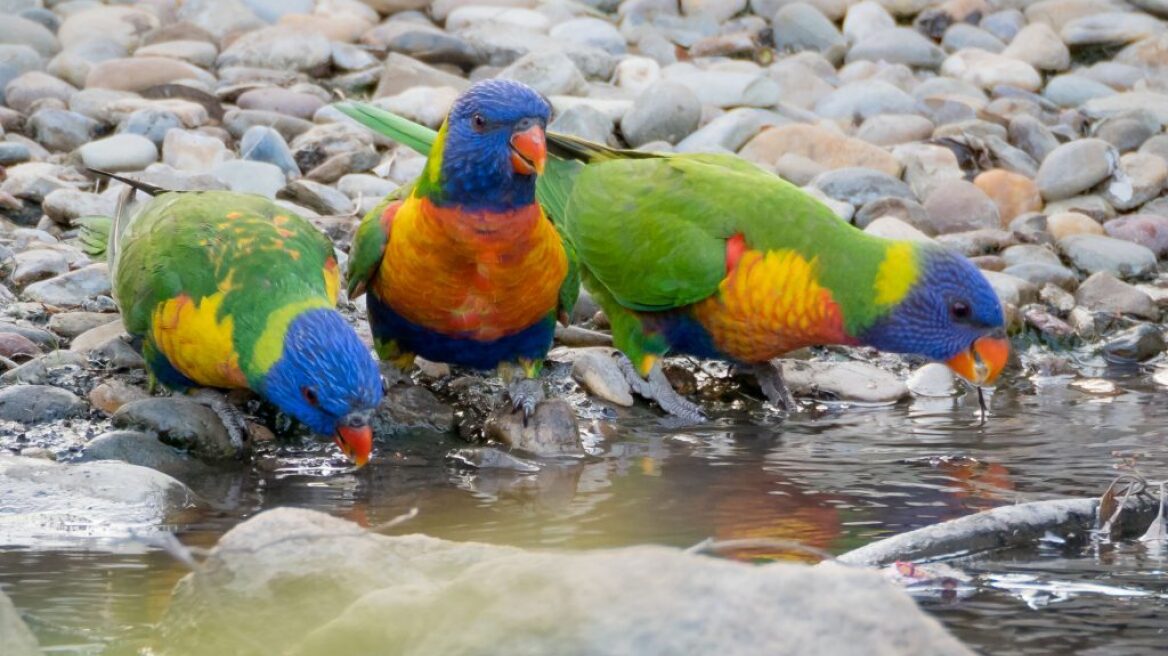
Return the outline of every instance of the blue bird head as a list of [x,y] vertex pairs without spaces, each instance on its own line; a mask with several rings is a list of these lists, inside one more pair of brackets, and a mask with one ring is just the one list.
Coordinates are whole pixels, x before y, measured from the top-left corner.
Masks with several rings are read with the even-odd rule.
[[359,467],[368,461],[372,448],[371,414],[384,395],[379,370],[369,351],[337,311],[331,309],[317,308],[302,312],[291,321],[285,334],[282,355],[266,374],[262,391],[272,403],[319,434],[333,436],[340,449]]
[[534,200],[536,177],[543,169],[547,155],[545,131],[551,112],[550,104],[544,97],[526,85],[512,80],[490,79],[474,84],[456,100],[447,118],[445,141],[440,157],[440,203],[461,205],[473,209],[503,211],[531,204]]
[[1005,365],[1009,352],[1009,343],[1005,336],[1003,312],[997,295],[985,277],[968,259],[948,249],[928,246],[916,249],[918,260],[918,277],[905,297],[860,336],[863,343],[887,351],[922,355],[946,363],[956,373],[975,385],[992,384]]

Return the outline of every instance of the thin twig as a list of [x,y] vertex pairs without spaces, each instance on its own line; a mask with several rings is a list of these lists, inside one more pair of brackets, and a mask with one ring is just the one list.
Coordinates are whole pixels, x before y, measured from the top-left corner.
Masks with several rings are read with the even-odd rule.
[[796,552],[817,557],[823,560],[835,560],[835,556],[825,550],[810,546],[797,541],[777,538],[755,538],[723,540],[707,539],[685,550],[686,554],[712,553],[735,550],[760,550],[765,549],[783,551]]

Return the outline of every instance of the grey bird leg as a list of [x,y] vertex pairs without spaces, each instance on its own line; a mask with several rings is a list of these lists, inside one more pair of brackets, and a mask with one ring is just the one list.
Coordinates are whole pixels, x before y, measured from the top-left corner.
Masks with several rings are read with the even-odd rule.
[[523,410],[524,416],[524,424],[533,415],[537,405],[546,398],[546,396],[542,382],[538,379],[523,377],[516,377],[507,384],[507,392],[513,407],[513,411]]
[[640,376],[631,362],[624,354],[617,354],[617,363],[633,391],[645,398],[656,401],[661,408],[670,415],[695,423],[705,422],[706,418],[700,407],[684,398],[675,391],[662,371],[660,363],[656,363],[651,369],[647,380]]
[[782,410],[789,413],[795,412],[798,408],[782,376],[782,366],[779,361],[774,360],[765,363],[761,363],[754,366],[755,375],[760,386],[769,403]]
[[241,411],[230,403],[222,393],[208,388],[197,388],[188,394],[189,398],[209,408],[217,415],[227,431],[231,444],[237,448],[242,449],[249,434],[245,417]]

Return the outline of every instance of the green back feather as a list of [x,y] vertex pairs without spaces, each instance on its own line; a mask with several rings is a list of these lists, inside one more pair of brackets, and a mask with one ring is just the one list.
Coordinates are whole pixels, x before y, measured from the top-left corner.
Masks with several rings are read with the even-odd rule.
[[[291,304],[313,299],[329,301],[322,272],[333,251],[331,241],[304,219],[265,198],[248,194],[212,191],[164,193],[150,200],[118,234],[116,261],[111,262],[113,284],[127,330],[134,335],[149,336],[153,312],[162,303],[185,293],[195,301],[226,289],[218,319],[232,318],[234,346],[244,372],[253,383],[265,374],[251,360],[270,314]],[[287,217],[279,232],[272,219],[281,215]]]

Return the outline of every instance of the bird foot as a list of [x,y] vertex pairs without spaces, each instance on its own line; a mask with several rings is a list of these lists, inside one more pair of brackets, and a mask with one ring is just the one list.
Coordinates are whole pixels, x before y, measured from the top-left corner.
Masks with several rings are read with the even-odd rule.
[[232,446],[238,449],[242,449],[245,443],[245,439],[249,434],[246,418],[242,412],[228,401],[225,395],[217,391],[205,388],[198,388],[191,391],[188,395],[191,399],[209,408],[217,415],[227,431]]
[[524,414],[524,425],[534,413],[537,405],[547,397],[540,380],[532,378],[515,378],[507,384],[507,392],[515,412],[522,410]]
[[776,360],[755,365],[754,372],[760,386],[769,403],[781,410],[788,413],[793,413],[797,411],[798,407],[783,378],[781,363]]
[[387,390],[402,382],[410,382],[408,377],[404,370],[392,363],[383,360],[379,360],[378,365],[382,380],[383,389]]
[[647,399],[655,401],[664,411],[673,416],[694,423],[706,422],[706,417],[699,407],[676,392],[665,376],[659,364],[655,364],[650,371],[647,380],[639,375],[632,363],[624,354],[618,354],[617,359],[618,365],[634,392]]

